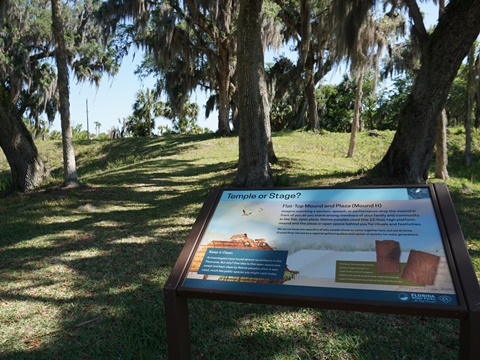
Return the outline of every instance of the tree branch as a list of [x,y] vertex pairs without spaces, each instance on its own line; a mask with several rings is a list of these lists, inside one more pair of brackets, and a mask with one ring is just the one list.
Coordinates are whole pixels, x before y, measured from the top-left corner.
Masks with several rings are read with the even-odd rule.
[[422,14],[416,0],[404,0],[409,10],[409,14],[413,21],[413,32],[418,39],[422,48],[426,45],[429,39],[428,33],[425,27]]
[[182,19],[183,19],[190,25],[195,25],[199,27],[215,41],[217,41],[219,35],[211,23],[208,23],[208,20],[200,13],[196,7],[194,2],[188,0],[184,2],[191,8],[190,10],[194,9],[197,16],[196,19],[188,15],[182,10],[178,4],[172,4],[172,7],[178,12]]

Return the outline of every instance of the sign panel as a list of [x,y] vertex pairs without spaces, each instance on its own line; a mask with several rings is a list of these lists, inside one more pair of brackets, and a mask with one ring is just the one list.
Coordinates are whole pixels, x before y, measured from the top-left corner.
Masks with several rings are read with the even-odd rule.
[[387,301],[405,303],[419,303],[457,306],[459,303],[452,278],[445,246],[437,220],[429,187],[415,187],[381,188],[266,190],[223,190],[216,206],[195,251],[182,287],[187,288],[279,294],[302,296]]

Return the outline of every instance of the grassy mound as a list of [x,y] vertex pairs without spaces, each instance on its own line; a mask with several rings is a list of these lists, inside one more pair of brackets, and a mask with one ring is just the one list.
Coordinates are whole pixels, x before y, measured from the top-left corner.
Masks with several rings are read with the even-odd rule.
[[[119,139],[110,141],[76,142],[77,170],[84,187],[76,189],[62,189],[61,143],[57,141],[38,142],[37,146],[51,174],[50,182],[37,192],[0,198],[0,359],[165,359],[167,353],[162,289],[209,189],[231,183],[235,176],[238,151],[238,138],[219,138],[209,134],[203,135]],[[451,320],[227,303],[195,300],[190,305],[193,359],[449,359],[458,357],[459,322]],[[359,185],[369,180],[362,175],[382,158],[393,136],[392,132],[382,132],[379,138],[360,133],[356,155],[353,159],[346,158],[350,134],[285,132],[275,134],[273,141],[279,161],[273,168],[276,184],[280,186],[306,186]],[[480,269],[480,213],[478,147],[474,154],[474,166],[468,170],[462,166],[463,133],[459,130],[451,132],[449,142],[451,179],[447,180],[477,273]],[[9,171],[2,153],[0,157],[0,186],[8,183]]]

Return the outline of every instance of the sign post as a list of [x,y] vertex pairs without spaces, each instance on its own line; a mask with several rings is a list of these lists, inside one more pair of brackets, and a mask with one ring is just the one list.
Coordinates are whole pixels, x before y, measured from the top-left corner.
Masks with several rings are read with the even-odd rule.
[[167,319],[167,334],[170,359],[190,359],[190,341],[188,321],[188,298],[198,298],[294,306],[453,318],[461,319],[460,351],[462,359],[472,359],[480,354],[480,289],[448,191],[445,183],[426,186],[289,189],[215,189],[210,192],[186,243],[164,288]]

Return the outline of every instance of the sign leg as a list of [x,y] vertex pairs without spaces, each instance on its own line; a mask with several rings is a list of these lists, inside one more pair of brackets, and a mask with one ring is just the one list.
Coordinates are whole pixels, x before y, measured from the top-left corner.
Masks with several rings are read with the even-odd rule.
[[480,312],[472,311],[466,319],[461,319],[460,338],[460,359],[471,360],[478,359],[480,352]]
[[168,352],[168,356],[169,360],[191,360],[191,347],[188,314],[188,302],[187,298],[182,298],[177,296],[175,289],[164,289],[165,312],[167,336]]

